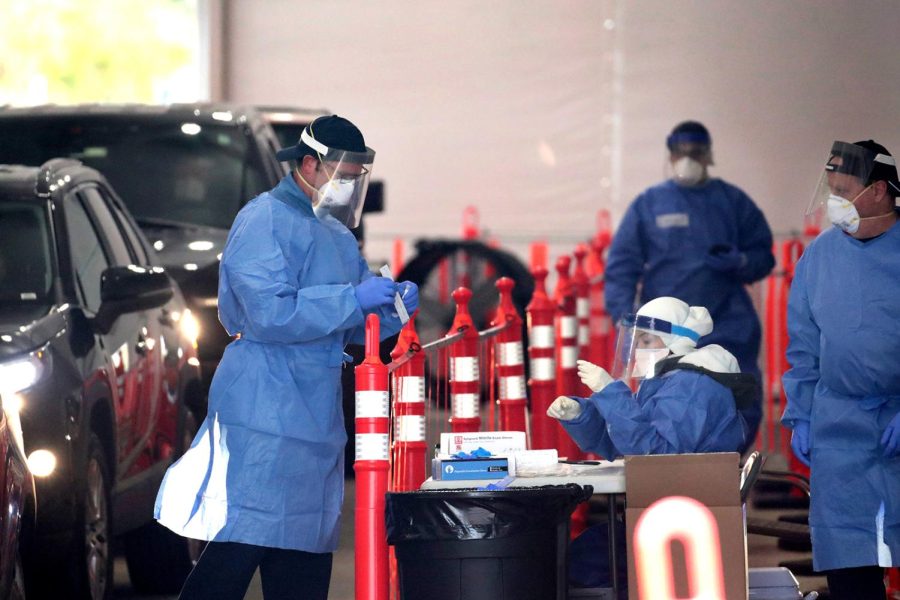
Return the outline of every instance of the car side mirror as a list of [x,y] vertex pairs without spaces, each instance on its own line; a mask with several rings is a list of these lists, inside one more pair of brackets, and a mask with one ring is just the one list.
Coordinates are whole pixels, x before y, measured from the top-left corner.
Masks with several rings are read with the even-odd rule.
[[123,314],[159,307],[169,301],[174,295],[173,285],[165,270],[159,267],[143,267],[131,265],[109,267],[101,275],[101,305],[93,321],[94,327],[102,334],[108,333],[117,318]]
[[369,182],[364,200],[363,209],[363,213],[375,213],[384,211],[384,182],[381,180],[373,180]]

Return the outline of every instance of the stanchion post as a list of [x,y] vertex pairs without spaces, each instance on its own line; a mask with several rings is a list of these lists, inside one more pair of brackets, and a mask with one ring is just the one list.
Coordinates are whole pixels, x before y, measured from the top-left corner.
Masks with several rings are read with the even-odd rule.
[[495,351],[498,386],[498,403],[500,418],[500,429],[504,431],[527,431],[526,411],[527,399],[522,338],[522,321],[512,301],[512,291],[515,285],[512,279],[504,277],[495,282],[501,298],[495,319],[491,323],[491,327],[506,325],[505,329],[496,336]]
[[[578,342],[577,336],[578,332],[575,291],[570,276],[571,258],[565,254],[557,259],[556,268],[558,276],[554,297],[556,308],[556,396],[579,395],[578,388],[580,383],[577,374]],[[579,459],[580,451],[574,441],[557,422],[557,448],[561,456],[565,456],[571,459]]]
[[[590,287],[589,280],[584,267],[585,261],[588,251],[585,245],[579,244],[574,251],[575,261],[575,266],[571,280],[575,295],[576,309],[578,354],[581,359],[589,360],[591,346],[590,341],[590,299],[589,295]],[[591,395],[591,390],[576,380],[576,394],[585,397]]]
[[393,407],[394,436],[392,449],[394,473],[394,491],[408,491],[418,489],[426,478],[426,430],[425,407],[426,398],[425,375],[425,356],[422,352],[415,326],[416,311],[400,332],[397,343],[391,354],[392,359],[396,360],[408,353],[413,353],[410,359],[399,366],[391,375],[391,386],[393,393]]
[[556,397],[555,336],[555,306],[547,294],[545,284],[548,273],[544,267],[538,267],[532,271],[535,281],[535,286],[532,298],[526,309],[527,328],[529,340],[531,419],[531,434],[530,447],[534,449],[556,449],[557,427],[554,419],[546,415],[546,410]]
[[388,370],[379,357],[380,326],[377,315],[371,314],[366,319],[366,358],[355,369],[356,388],[355,449],[356,494],[355,507],[355,600],[388,600],[389,586],[388,551],[385,526],[385,495],[388,489],[389,467],[389,413]]
[[450,373],[451,412],[450,423],[452,432],[476,432],[480,430],[481,420],[479,411],[481,385],[480,378],[478,342],[478,332],[470,315],[468,305],[473,293],[468,288],[460,287],[451,294],[457,305],[456,315],[448,335],[463,331],[463,338],[449,347]]
[[587,264],[592,266],[592,269],[587,271],[589,282],[589,316],[590,348],[588,358],[591,362],[611,371],[613,366],[614,348],[615,338],[610,316],[605,312],[605,300],[604,296],[605,286],[604,280],[605,262],[603,255],[605,248],[596,239],[591,242],[591,260]]

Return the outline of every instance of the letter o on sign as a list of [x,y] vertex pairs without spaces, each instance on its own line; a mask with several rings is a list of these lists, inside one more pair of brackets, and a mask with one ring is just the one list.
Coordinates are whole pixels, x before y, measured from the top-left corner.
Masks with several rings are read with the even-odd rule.
[[635,526],[635,566],[640,600],[677,600],[673,570],[671,544],[674,540],[682,543],[685,549],[685,561],[687,566],[690,600],[725,600],[724,583],[718,529],[714,516],[702,503],[687,497],[673,496],[658,500],[642,513]]

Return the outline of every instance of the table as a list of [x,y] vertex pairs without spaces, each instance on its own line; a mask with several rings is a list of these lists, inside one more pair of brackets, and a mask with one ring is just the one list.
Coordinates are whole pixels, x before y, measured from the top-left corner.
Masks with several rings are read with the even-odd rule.
[[[614,598],[618,598],[619,590],[616,543],[616,500],[619,494],[625,494],[625,481],[624,458],[611,462],[601,461],[597,464],[590,463],[586,464],[559,463],[552,469],[520,472],[505,486],[509,488],[535,487],[549,485],[563,485],[569,483],[592,486],[594,494],[603,494],[607,496],[608,504],[608,529],[609,535],[610,577]],[[422,490],[461,489],[469,489],[483,487],[490,483],[496,483],[502,479],[456,480],[446,481],[429,478],[420,486]]]

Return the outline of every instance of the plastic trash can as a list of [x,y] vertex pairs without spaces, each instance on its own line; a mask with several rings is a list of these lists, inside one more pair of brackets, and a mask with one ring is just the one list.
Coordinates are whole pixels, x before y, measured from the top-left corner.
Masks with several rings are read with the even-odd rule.
[[591,497],[592,487],[570,484],[535,488],[510,488],[494,491],[466,490],[436,490],[386,494],[386,524],[388,543],[395,547],[401,600],[565,600],[567,588],[567,553],[569,538],[569,517],[577,505]]

